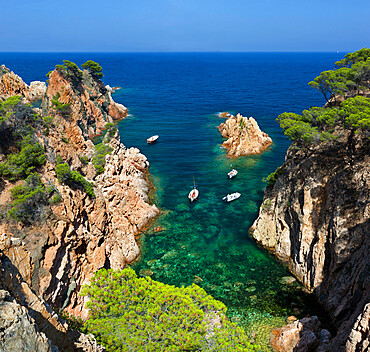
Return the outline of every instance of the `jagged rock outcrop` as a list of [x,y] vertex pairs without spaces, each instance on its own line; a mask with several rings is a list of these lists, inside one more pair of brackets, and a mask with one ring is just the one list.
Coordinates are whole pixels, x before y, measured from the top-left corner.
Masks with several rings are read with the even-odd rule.
[[368,351],[370,348],[370,302],[364,308],[363,312],[359,316],[353,326],[349,336],[346,342],[346,352]]
[[281,352],[326,352],[330,341],[331,335],[328,330],[320,328],[320,320],[315,316],[312,317],[309,317],[298,320],[281,328],[275,329],[272,332],[271,344],[276,351]]
[[[0,350],[4,352],[24,351],[45,352],[52,352],[50,341],[46,338],[45,334],[39,332],[32,318],[28,314],[26,308],[23,307],[16,303],[15,299],[10,296],[8,292],[4,290],[0,290]],[[52,351],[56,351],[55,347]]]
[[35,81],[31,82],[29,86],[23,81],[21,77],[16,74],[8,69],[5,65],[0,65],[0,98],[6,99],[7,98],[14,95],[18,95],[22,96],[29,102],[36,101],[34,100],[42,99],[46,91],[46,86],[45,82]]
[[[33,127],[35,142],[42,144],[47,162],[36,170],[45,186],[54,189],[53,193],[60,196],[60,202],[40,205],[37,214],[39,219],[28,224],[17,223],[4,217],[0,219],[1,230],[20,244],[13,252],[4,248],[4,254],[17,269],[31,291],[43,299],[53,308],[62,309],[76,316],[86,318],[89,312],[84,308],[86,299],[78,295],[82,286],[89,281],[96,271],[103,267],[120,269],[138,257],[139,250],[135,237],[159,212],[155,205],[150,205],[148,196],[150,184],[147,178],[149,164],[145,156],[136,148],[127,149],[120,141],[118,133],[112,135],[106,145],[111,151],[106,155],[104,169],[98,176],[92,162],[96,150],[88,135],[95,135],[103,129],[106,123],[124,116],[126,109],[115,103],[107,92],[102,82],[84,71],[79,82],[73,77],[68,77],[57,71],[53,71],[50,75],[49,86],[42,105],[43,109],[36,112],[42,116],[36,120],[32,112],[30,119],[12,117],[7,120],[3,134],[12,135],[16,128],[24,128],[28,123]],[[58,157],[67,163],[70,169],[79,172],[87,181],[92,183],[95,197],[89,196],[81,186],[68,185],[59,181],[55,171]],[[16,184],[3,178],[0,182],[0,208],[6,215],[11,199],[10,190]],[[59,103],[71,105],[67,114],[53,108],[51,100],[59,92]],[[48,122],[44,121],[44,116],[50,116]],[[10,138],[8,143],[16,143]],[[13,145],[9,150],[15,150]]]
[[337,132],[338,137],[335,141],[323,142],[308,148],[299,149],[294,145],[289,148],[284,165],[275,172],[276,183],[267,187],[259,215],[251,228],[252,237],[261,245],[271,251],[282,261],[287,264],[291,272],[311,291],[317,296],[319,301],[332,318],[333,327],[337,329],[337,334],[330,343],[329,351],[344,351],[347,340],[358,316],[363,312],[366,303],[370,302],[370,263],[369,259],[370,231],[370,167],[370,142],[368,137],[344,130]]
[[225,122],[220,124],[219,129],[223,138],[228,138],[222,145],[228,149],[227,155],[230,157],[236,157],[246,155],[258,154],[260,153],[273,143],[271,138],[265,133],[261,131],[256,121],[253,117],[247,118],[239,114],[235,116],[231,115]]
[[21,351],[25,350],[36,351],[61,351],[100,352],[104,350],[93,338],[70,329],[66,323],[60,319],[50,306],[31,289],[31,275],[33,268],[30,255],[20,239],[3,233],[0,238],[0,323],[1,327],[0,340],[0,351]]
[[111,96],[111,93],[100,80],[91,75],[87,70],[81,71],[82,79],[70,78],[58,70],[54,70],[49,76],[49,83],[45,98],[43,102],[43,109],[46,114],[51,112],[51,101],[58,93],[60,94],[59,101],[64,104],[70,104],[71,112],[71,118],[64,121],[65,130],[67,131],[71,128],[75,129],[78,127],[83,133],[83,137],[87,138],[91,138],[102,133],[106,124],[123,118],[127,116],[127,109],[121,104],[114,102]]

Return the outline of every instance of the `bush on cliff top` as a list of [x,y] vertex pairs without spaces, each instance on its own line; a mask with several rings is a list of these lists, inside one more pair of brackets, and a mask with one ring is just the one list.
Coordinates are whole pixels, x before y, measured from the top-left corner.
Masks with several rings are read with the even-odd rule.
[[103,78],[102,67],[97,63],[91,60],[89,60],[82,64],[82,68],[89,70],[92,75],[93,76],[97,78]]
[[[56,65],[55,68],[57,71],[68,78],[80,80],[82,77],[82,72],[79,68],[77,64],[68,60],[63,60],[64,65]],[[45,76],[49,77],[51,72],[51,71]]]
[[303,146],[308,145],[314,142],[335,138],[330,131],[336,126],[341,126],[352,130],[358,133],[365,132],[370,130],[370,99],[358,95],[357,97],[344,100],[338,107],[324,108],[314,107],[303,111],[302,115],[286,112],[280,115],[276,120],[280,123],[280,127],[284,130],[284,134],[292,140]]
[[346,54],[344,59],[335,63],[339,68],[335,70],[324,71],[317,77],[313,81],[309,82],[309,85],[314,88],[319,90],[328,102],[331,98],[335,103],[337,96],[353,97],[359,94],[363,91],[369,91],[370,87],[370,49],[364,48],[353,53]]
[[[225,314],[226,310],[224,304],[212,298],[201,288],[195,285],[184,288],[179,288],[154,281],[149,278],[138,278],[133,270],[128,268],[121,271],[108,270],[102,269],[92,278],[90,285],[84,287],[81,294],[89,297],[90,318],[86,323],[87,327],[109,351],[239,351],[258,351],[258,346],[250,344],[243,329],[228,321]],[[214,327],[210,319],[217,317],[216,312],[219,318],[220,324],[214,321]]]

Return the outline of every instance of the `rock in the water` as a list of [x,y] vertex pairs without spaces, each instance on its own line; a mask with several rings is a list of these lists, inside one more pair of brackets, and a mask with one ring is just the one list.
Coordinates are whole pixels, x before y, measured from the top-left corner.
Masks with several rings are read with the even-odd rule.
[[328,331],[324,329],[320,329],[320,320],[315,316],[295,321],[290,324],[272,331],[271,345],[279,352],[308,352],[325,351],[325,350],[330,339],[330,332],[328,336]]
[[286,277],[282,277],[280,281],[281,283],[285,285],[289,285],[296,281],[296,279],[294,277],[290,276],[284,276]]
[[142,276],[152,276],[154,274],[153,270],[149,269],[143,269],[139,271],[139,275]]
[[260,153],[273,143],[271,138],[265,133],[261,131],[256,121],[253,117],[247,118],[239,114],[235,116],[231,115],[225,122],[220,124],[219,129],[223,138],[229,138],[222,145],[228,149],[227,155],[231,157],[236,157],[246,155],[258,154]]

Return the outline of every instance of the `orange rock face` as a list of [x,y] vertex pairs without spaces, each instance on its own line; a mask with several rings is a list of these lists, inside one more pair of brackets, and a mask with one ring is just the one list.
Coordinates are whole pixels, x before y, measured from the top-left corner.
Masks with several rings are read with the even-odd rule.
[[228,149],[227,155],[230,157],[236,157],[246,155],[258,154],[260,153],[273,143],[271,138],[265,133],[261,131],[256,121],[253,117],[248,118],[244,117],[240,114],[236,116],[231,115],[225,122],[220,124],[219,129],[222,136],[227,139],[222,145]]
[[60,94],[59,102],[66,104],[70,104],[71,110],[71,119],[65,119],[64,124],[67,130],[72,126],[78,127],[83,131],[82,136],[91,138],[102,133],[106,124],[123,118],[127,116],[127,108],[120,104],[114,102],[109,91],[108,91],[100,80],[93,78],[89,72],[85,70],[82,74],[82,80],[77,81],[69,79],[55,69],[49,76],[49,85],[46,94],[46,98],[43,103],[43,109],[48,111],[51,115],[55,112],[51,105],[51,101],[56,94]]
[[0,67],[0,96],[4,99],[14,95],[19,95],[24,97],[28,102],[33,101],[38,99],[42,99],[44,94],[46,90],[46,86],[44,82],[31,82],[29,87],[22,79],[22,78],[11,71],[2,64]]
[[[121,269],[137,258],[140,252],[135,237],[159,212],[155,205],[150,205],[148,195],[150,187],[147,177],[149,164],[145,156],[136,148],[127,149],[120,141],[118,133],[110,139],[109,145],[111,152],[107,155],[103,173],[97,175],[91,161],[95,152],[95,147],[88,137],[101,133],[106,123],[124,117],[128,111],[122,105],[115,103],[101,81],[94,78],[86,71],[79,83],[67,78],[57,71],[53,71],[50,75],[49,85],[42,106],[42,117],[51,116],[52,122],[46,134],[42,124],[35,126],[36,137],[45,150],[46,164],[37,170],[44,185],[53,185],[61,197],[61,203],[49,205],[43,210],[43,220],[30,226],[10,222],[2,223],[1,232],[12,233],[15,238],[21,241],[22,246],[11,252],[7,248],[4,253],[18,270],[25,283],[52,307],[65,310],[74,315],[85,318],[89,315],[85,307],[85,299],[78,295],[81,289],[101,267],[108,268]],[[61,157],[71,169],[80,172],[93,186],[95,198],[90,198],[83,189],[69,186],[59,182],[55,171],[57,155]],[[4,180],[0,193],[0,207],[8,206],[10,198],[10,189],[15,185]],[[70,104],[70,111],[66,115],[52,107],[51,99],[60,93],[59,102],[63,104]]]

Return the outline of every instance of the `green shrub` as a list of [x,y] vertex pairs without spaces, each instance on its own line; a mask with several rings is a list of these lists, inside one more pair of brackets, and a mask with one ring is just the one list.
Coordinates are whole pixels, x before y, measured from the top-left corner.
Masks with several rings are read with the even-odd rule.
[[113,149],[113,148],[108,145],[104,143],[100,143],[95,146],[95,152],[92,159],[92,162],[96,170],[97,174],[100,174],[104,172],[105,158],[105,156],[111,153]]
[[72,111],[69,103],[64,104],[60,102],[59,101],[60,96],[61,96],[59,92],[55,95],[54,95],[51,101],[51,105],[55,110],[58,113],[65,117],[70,115]]
[[34,141],[32,135],[28,134],[21,140],[20,145],[21,149],[19,153],[15,153],[8,155],[7,161],[0,164],[0,174],[9,179],[13,181],[19,178],[25,178],[33,172],[36,168],[45,164],[45,159],[44,150],[42,146]]
[[[104,137],[103,141],[105,144],[109,144],[109,143],[112,139],[116,133],[118,129],[117,128],[114,124],[106,124],[106,133]],[[107,127],[107,125],[113,125],[111,126]]]
[[13,113],[16,106],[20,103],[22,98],[21,96],[16,96],[16,95],[10,97],[3,101],[0,100],[0,123],[1,123],[7,120]]
[[[85,323],[88,330],[93,333],[102,344],[110,351],[237,351],[258,351],[258,347],[250,344],[243,329],[227,319],[225,305],[207,294],[203,289],[195,285],[184,288],[179,288],[154,281],[149,278],[138,278],[133,270],[129,268],[121,271],[106,270],[102,268],[92,279],[90,285],[84,287],[81,294],[89,297],[88,305],[90,313],[90,319]],[[211,324],[210,319],[219,317],[220,324]]]
[[64,183],[73,188],[82,187],[86,193],[90,198],[95,198],[95,195],[93,187],[93,183],[89,182],[77,171],[71,170],[68,164],[62,162],[61,158],[58,158],[57,164],[55,169],[59,182]]
[[11,209],[8,211],[8,215],[17,221],[20,221],[24,223],[29,223],[33,220],[37,220],[40,206],[46,203],[46,197],[45,188],[41,181],[40,177],[37,173],[33,173],[28,176],[23,184],[15,187],[10,190],[13,201],[11,205]]
[[79,159],[83,165],[87,165],[89,161],[88,157],[84,156],[79,156]]
[[67,144],[69,144],[69,140],[67,138],[63,137],[62,136],[62,141]]
[[275,172],[272,173],[265,178],[264,177],[263,182],[267,182],[269,186],[273,186],[276,182],[277,178],[282,174],[282,167],[278,167],[275,171]]
[[58,193],[57,193],[53,195],[50,201],[50,203],[54,205],[55,204],[57,204],[61,202],[62,200],[62,198],[60,194]]
[[269,210],[271,208],[272,202],[268,197],[267,199],[265,199],[261,206],[262,209],[265,210]]
[[99,78],[101,78],[103,77],[102,68],[99,64],[91,60],[89,60],[82,64],[82,68],[89,70],[92,76]]

